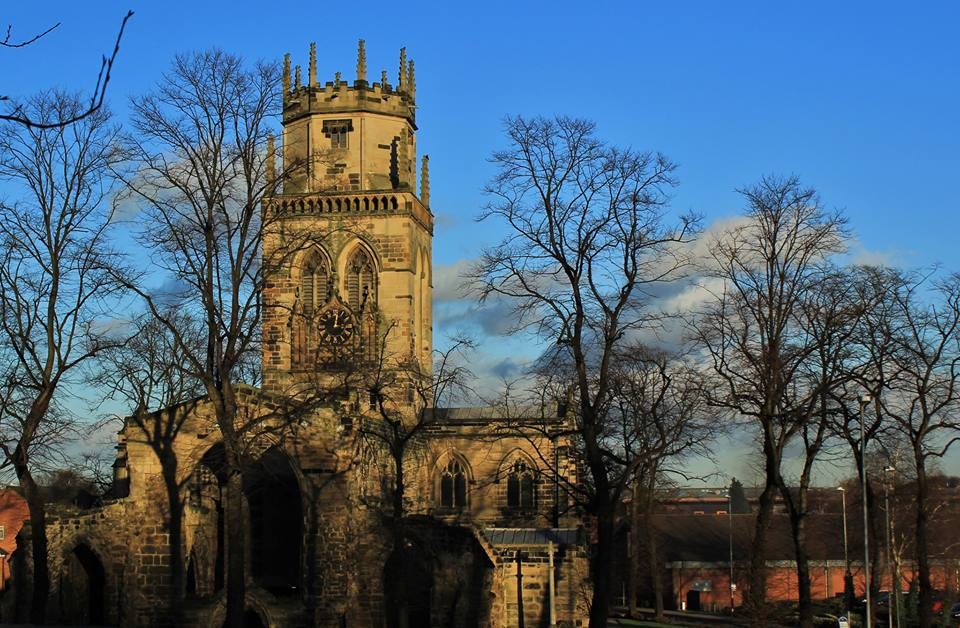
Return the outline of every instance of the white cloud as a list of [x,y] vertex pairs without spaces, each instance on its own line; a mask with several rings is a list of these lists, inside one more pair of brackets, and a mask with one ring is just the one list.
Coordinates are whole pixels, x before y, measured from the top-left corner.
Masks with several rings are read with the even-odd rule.
[[435,306],[438,302],[460,301],[470,297],[465,275],[475,262],[472,260],[462,259],[450,264],[434,264],[433,269],[433,298]]
[[897,267],[903,264],[903,255],[899,252],[895,250],[888,250],[884,251],[867,249],[860,240],[855,240],[850,248],[849,255],[849,261],[853,264],[863,266]]

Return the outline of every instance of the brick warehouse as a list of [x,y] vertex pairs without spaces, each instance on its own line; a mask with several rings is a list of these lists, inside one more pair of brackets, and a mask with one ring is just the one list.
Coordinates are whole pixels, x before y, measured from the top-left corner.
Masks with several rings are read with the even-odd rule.
[[[379,420],[367,390],[351,388],[340,359],[348,348],[390,356],[391,363],[429,365],[432,357],[431,291],[433,214],[430,210],[428,160],[423,156],[417,173],[414,64],[401,52],[398,83],[367,82],[365,50],[360,41],[355,81],[317,82],[315,48],[311,46],[306,83],[287,58],[284,71],[282,156],[275,166],[274,147],[268,147],[269,170],[283,172],[282,191],[264,201],[263,215],[277,218],[264,236],[263,259],[283,258],[266,279],[263,295],[263,388],[242,390],[244,418],[270,425],[249,443],[251,463],[244,473],[248,624],[268,626],[517,626],[522,606],[526,626],[579,624],[586,618],[589,588],[585,538],[577,514],[567,510],[559,482],[577,482],[576,470],[559,435],[565,420],[556,409],[420,408],[409,391],[393,409],[416,413],[425,427],[422,443],[405,463],[405,534],[398,548],[382,513],[391,472],[377,450],[364,446],[363,427]],[[167,499],[156,454],[128,421],[118,434],[114,498],[96,509],[51,511],[49,528],[52,583],[50,617],[66,622],[153,626],[168,616],[170,538],[166,526]],[[184,420],[175,443],[179,463],[187,596],[183,612],[192,626],[221,625],[224,614],[226,561],[222,447],[208,401],[202,399],[163,410]],[[337,404],[316,404],[289,421],[279,420],[277,410],[333,386],[340,390]],[[400,374],[393,385],[400,390],[409,385]],[[300,243],[296,251],[284,251],[292,240]],[[547,474],[545,460],[561,471]]]

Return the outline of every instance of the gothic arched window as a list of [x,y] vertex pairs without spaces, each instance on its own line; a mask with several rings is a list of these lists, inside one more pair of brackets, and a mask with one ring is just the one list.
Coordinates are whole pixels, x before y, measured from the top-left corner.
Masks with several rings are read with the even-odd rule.
[[347,260],[345,283],[347,302],[354,312],[358,312],[362,309],[368,309],[370,305],[375,305],[377,300],[376,289],[376,276],[374,263],[369,253],[361,247],[357,247]]
[[464,508],[466,505],[466,475],[462,464],[457,459],[451,459],[445,468],[441,476],[440,483],[440,505],[445,508],[455,509]]
[[317,252],[312,252],[304,262],[301,274],[299,295],[305,315],[310,316],[327,301],[328,297],[330,273],[328,264],[325,258]]
[[535,490],[533,470],[522,460],[518,460],[511,466],[507,479],[507,507],[515,509],[533,509],[535,501]]

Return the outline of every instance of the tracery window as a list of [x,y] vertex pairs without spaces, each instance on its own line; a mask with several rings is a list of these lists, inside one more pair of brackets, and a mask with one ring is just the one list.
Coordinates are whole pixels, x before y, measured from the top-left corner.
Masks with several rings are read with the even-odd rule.
[[535,502],[535,487],[533,471],[525,461],[517,460],[510,468],[507,479],[507,507],[514,509],[533,509]]
[[465,507],[467,495],[466,488],[466,477],[464,469],[461,463],[455,459],[451,459],[442,473],[440,481],[440,505],[445,508],[456,509]]
[[348,305],[352,308],[355,313],[360,312],[362,308],[368,311],[370,306],[376,304],[376,277],[374,263],[369,253],[361,247],[357,247],[348,260],[346,268],[345,285]]

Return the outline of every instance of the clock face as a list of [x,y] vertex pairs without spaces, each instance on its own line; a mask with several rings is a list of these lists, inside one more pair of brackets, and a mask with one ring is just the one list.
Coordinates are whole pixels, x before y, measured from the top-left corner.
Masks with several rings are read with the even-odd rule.
[[320,317],[318,321],[320,341],[332,345],[341,345],[347,342],[354,334],[354,324],[353,319],[350,313],[341,309],[330,309],[323,313]]

